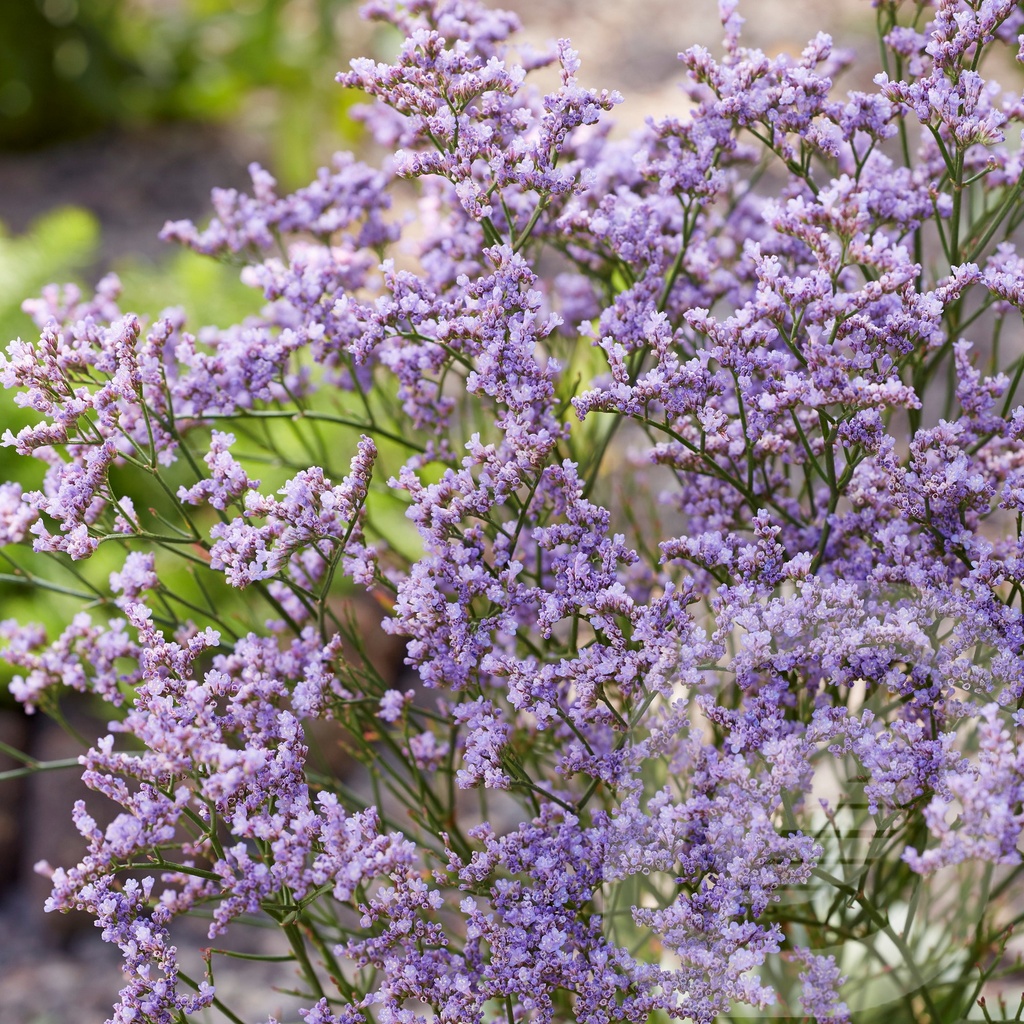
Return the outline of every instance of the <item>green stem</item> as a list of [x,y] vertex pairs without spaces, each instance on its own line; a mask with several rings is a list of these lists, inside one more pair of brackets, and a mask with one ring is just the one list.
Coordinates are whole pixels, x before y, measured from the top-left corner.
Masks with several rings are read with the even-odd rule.
[[244,413],[224,414],[210,414],[202,416],[204,420],[232,420],[247,419],[270,420],[300,420],[304,419],[322,421],[358,429],[369,434],[377,434],[419,453],[425,452],[425,447],[413,441],[408,437],[385,429],[373,423],[313,410],[307,410],[300,412],[293,412],[285,410],[252,410]]
[[8,770],[0,773],[0,782],[11,780],[32,775],[38,772],[58,770],[81,767],[78,758],[71,758],[41,762],[30,759],[25,755],[18,755],[16,751],[4,744],[0,744],[0,751],[9,755],[25,761],[24,767]]
[[882,917],[861,890],[853,888],[835,876],[819,867],[814,867],[812,873],[845,893],[862,907],[867,915],[878,928],[883,931],[898,949],[913,978],[916,987],[915,991],[920,994],[932,1019],[932,1024],[945,1024],[932,998],[926,981],[922,976],[913,955],[904,938],[892,928],[887,919]]

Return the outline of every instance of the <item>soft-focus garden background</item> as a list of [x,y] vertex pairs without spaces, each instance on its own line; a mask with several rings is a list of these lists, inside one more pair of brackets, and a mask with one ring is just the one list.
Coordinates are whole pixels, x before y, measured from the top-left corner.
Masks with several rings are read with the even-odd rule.
[[[399,40],[359,19],[356,5],[344,0],[0,0],[0,344],[34,330],[19,303],[49,282],[76,280],[87,286],[114,269],[125,285],[123,306],[152,316],[168,305],[185,305],[192,325],[234,322],[255,306],[255,296],[238,282],[236,269],[163,247],[156,236],[165,219],[204,216],[211,186],[245,187],[247,163],[258,159],[288,188],[302,185],[337,148],[366,149],[359,129],[346,115],[358,96],[335,85],[333,76],[353,55],[386,55]],[[39,858],[63,864],[78,858],[79,838],[70,824],[70,805],[80,794],[73,768],[0,780],[0,1024],[88,1024],[106,1019],[119,983],[117,949],[104,949],[87,920],[47,919],[40,908],[48,887],[31,869]],[[531,43],[538,47],[559,36],[569,36],[583,60],[582,79],[586,85],[619,89],[627,98],[615,117],[623,129],[682,106],[676,53],[695,42],[717,46],[717,0],[513,0]],[[869,0],[758,0],[741,5],[749,44],[798,52],[814,31],[825,31],[866,57],[848,73],[849,84],[866,85],[874,65],[873,12]],[[0,696],[0,741],[44,761],[75,756],[80,748],[42,715],[27,720],[6,696]],[[0,578],[0,617],[36,618],[56,628],[66,610],[50,594],[44,599]],[[32,468],[0,448],[0,478],[34,482]],[[258,988],[231,1002],[257,1021],[272,1011]],[[82,733],[100,730],[82,701],[62,709]],[[17,429],[27,420],[6,395],[0,394],[0,427]],[[17,764],[0,755],[0,772]]]

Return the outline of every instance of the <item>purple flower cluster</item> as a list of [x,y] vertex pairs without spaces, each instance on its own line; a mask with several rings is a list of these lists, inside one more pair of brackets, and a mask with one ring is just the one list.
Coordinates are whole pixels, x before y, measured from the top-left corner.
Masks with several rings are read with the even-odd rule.
[[[379,0],[366,9],[407,37],[391,63],[357,60],[338,80],[374,100],[359,116],[394,156],[378,171],[344,155],[291,197],[254,166],[252,195],[217,191],[210,225],[168,224],[165,236],[237,263],[267,304],[243,325],[190,332],[179,310],[148,326],[118,307],[117,281],[105,278],[92,299],[54,288],[27,305],[43,333],[0,356],[0,379],[40,420],[2,443],[45,464],[42,487],[0,486],[0,541],[21,579],[60,586],[18,564],[20,544],[78,571],[91,604],[57,635],[6,620],[0,630],[15,697],[31,712],[66,685],[107,700],[116,720],[82,760],[86,783],[118,807],[106,826],[75,810],[87,851],[77,866],[53,869],[52,910],[86,907],[124,953],[127,984],[113,1021],[182,1022],[214,999],[209,985],[184,995],[168,927],[173,917],[202,909],[215,936],[261,914],[287,937],[313,1024],[533,1022],[711,1021],[739,1006],[842,1023],[867,1004],[858,972],[879,933],[902,960],[884,965],[906,1006],[936,1021],[966,1017],[975,970],[1005,938],[996,910],[975,898],[965,949],[931,950],[915,908],[935,876],[999,866],[1003,893],[1020,877],[1024,803],[1024,490],[1022,152],[1006,140],[1024,124],[1024,100],[988,79],[984,57],[1015,45],[1024,17],[1009,0],[875,1],[884,55],[874,91],[841,93],[832,79],[849,59],[820,34],[796,57],[744,47],[736,0],[721,0],[724,50],[681,53],[691,108],[618,138],[605,117],[620,97],[581,86],[579,58],[564,40],[546,57],[516,54],[514,16],[465,0]],[[402,645],[407,676],[394,679],[365,635],[367,606]],[[125,552],[114,574],[89,575],[109,548]],[[561,84],[541,93],[532,72],[547,65]]]
[[[212,527],[210,535],[215,541],[210,550],[210,567],[223,572],[231,585],[242,588],[256,581],[270,578],[288,568],[309,587],[318,582],[337,553],[344,553],[347,573],[359,582],[372,583],[372,552],[362,544],[361,516],[377,451],[371,438],[362,437],[349,474],[339,485],[333,486],[318,466],[302,471],[281,487],[282,502],[257,493],[237,462],[229,458],[211,464],[213,476],[180,496],[195,503],[196,490],[209,489],[211,506],[223,508],[229,494],[235,500],[244,488],[246,492],[244,516]],[[264,518],[267,525],[257,528],[244,521],[249,518]]]

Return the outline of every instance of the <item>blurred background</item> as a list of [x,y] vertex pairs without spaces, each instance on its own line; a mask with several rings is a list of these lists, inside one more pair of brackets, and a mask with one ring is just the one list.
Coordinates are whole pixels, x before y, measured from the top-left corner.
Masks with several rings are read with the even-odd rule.
[[[123,307],[152,317],[167,305],[185,305],[191,324],[230,324],[258,307],[255,295],[239,283],[237,269],[166,247],[156,237],[166,219],[204,218],[212,186],[247,187],[249,161],[258,160],[274,173],[283,189],[299,187],[338,149],[366,149],[360,130],[346,115],[360,96],[335,85],[334,76],[354,55],[389,56],[400,42],[396,34],[362,22],[350,0],[0,0],[0,344],[36,331],[19,304],[49,282],[75,281],[88,289],[107,271],[116,270],[124,284]],[[49,887],[31,868],[41,858],[61,865],[78,861],[82,842],[69,821],[72,802],[82,795],[75,769],[17,776],[17,763],[0,750],[0,848],[0,1024],[89,1024],[105,1020],[121,983],[118,951],[100,942],[88,919],[49,918],[40,911]],[[528,42],[539,47],[567,35],[583,59],[581,78],[586,85],[619,89],[627,98],[613,116],[625,128],[680,109],[678,51],[698,42],[715,48],[720,38],[716,0],[517,0],[502,5],[520,13]],[[851,72],[850,84],[864,85],[874,72],[874,13],[869,0],[752,0],[743,4],[749,44],[797,53],[818,29],[870,58]],[[5,693],[10,671],[0,667],[0,742],[43,761],[75,758],[82,747],[48,719],[24,716]],[[43,622],[54,637],[72,608],[3,580],[0,564],[0,617]],[[266,984],[246,992],[241,984],[227,1000],[259,1020],[288,1007],[266,1004]],[[36,486],[40,470],[0,447],[0,479]],[[84,698],[62,708],[71,725],[88,738],[105,727]],[[0,429],[18,429],[30,419],[0,391]]]
[[[64,263],[70,270],[100,272],[116,264],[162,254],[156,235],[165,219],[201,215],[213,185],[244,185],[247,165],[253,158],[271,166],[287,189],[302,184],[335,149],[355,142],[345,114],[354,97],[333,83],[346,38],[364,31],[348,0],[4,0],[0,5],[0,219],[9,235],[23,235],[46,213],[72,205],[86,214],[58,222],[70,245]],[[48,252],[43,259],[53,276],[61,271]],[[44,221],[47,239],[56,231],[52,217]],[[5,274],[3,293],[14,283]]]

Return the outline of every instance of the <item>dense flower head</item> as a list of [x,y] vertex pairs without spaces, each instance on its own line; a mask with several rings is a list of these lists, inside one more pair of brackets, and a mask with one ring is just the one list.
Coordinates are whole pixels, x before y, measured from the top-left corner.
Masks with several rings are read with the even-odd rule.
[[[885,956],[883,990],[933,1020],[966,1018],[976,961],[990,974],[1007,937],[970,871],[1005,870],[1000,893],[1017,879],[1024,817],[1024,408],[1021,404],[1021,149],[1007,143],[1024,105],[988,78],[987,54],[1014,45],[1024,18],[1009,0],[877,1],[883,60],[874,89],[843,91],[836,76],[851,58],[820,33],[796,56],[744,46],[737,0],[722,0],[723,52],[695,45],[680,55],[689,103],[623,139],[607,121],[618,95],[582,86],[580,57],[564,39],[539,58],[515,46],[516,17],[469,0],[375,0],[365,11],[406,37],[391,61],[356,60],[338,79],[374,100],[359,116],[392,154],[379,170],[342,154],[306,188],[282,197],[270,173],[254,165],[252,195],[218,190],[210,224],[169,223],[164,236],[236,264],[266,305],[239,325],[189,329],[180,309],[149,323],[119,308],[119,282],[105,277],[92,297],[53,287],[25,305],[42,333],[0,355],[0,381],[34,419],[2,444],[41,463],[41,484],[0,484],[4,583],[43,586],[88,605],[54,631],[5,619],[0,634],[14,697],[29,711],[54,709],[62,687],[101,697],[115,719],[82,758],[83,780],[115,807],[101,822],[80,802],[72,814],[86,850],[77,866],[51,869],[51,910],[87,909],[124,955],[127,983],[113,1021],[181,1023],[214,1001],[208,982],[188,991],[169,932],[176,916],[202,911],[212,938],[264,917],[287,937],[308,1024],[649,1021],[790,1012],[841,1024],[865,1007],[864,964]],[[968,894],[962,912],[930,923],[951,878]]]
[[[332,485],[318,466],[300,472],[280,489],[283,501],[261,495],[233,462],[228,469],[236,478],[232,485],[239,493],[245,488],[243,516],[216,524],[211,530],[210,567],[224,572],[228,582],[239,588],[283,573],[301,587],[313,587],[339,559],[354,567],[350,573],[362,582],[372,579],[372,550],[363,545],[361,522],[370,477],[377,451],[370,437],[361,437],[349,473],[340,484]],[[223,508],[222,485],[216,477],[224,475],[220,466],[214,466],[212,506]],[[252,526],[246,519],[264,518],[265,526]],[[181,496],[188,501],[196,489]],[[202,480],[197,488],[209,483]]]

